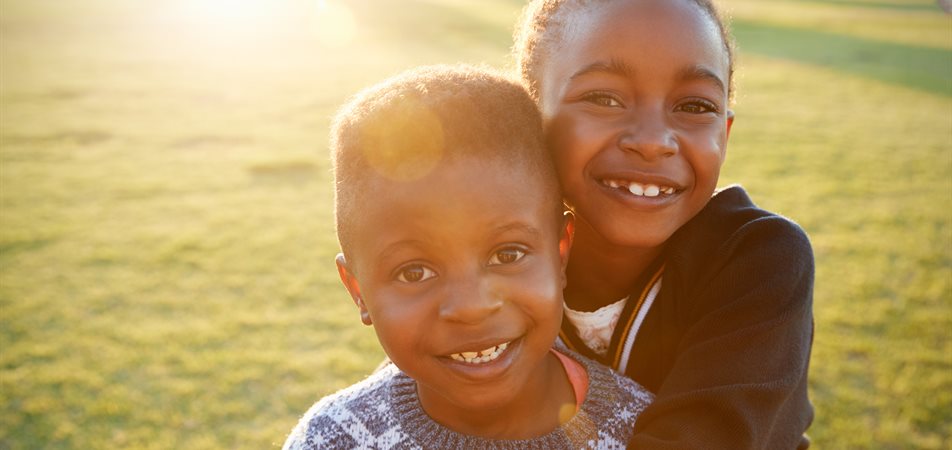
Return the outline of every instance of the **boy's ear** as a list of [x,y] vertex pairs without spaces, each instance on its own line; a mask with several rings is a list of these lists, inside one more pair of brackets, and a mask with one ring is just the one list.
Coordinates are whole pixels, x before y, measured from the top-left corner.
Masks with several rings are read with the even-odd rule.
[[366,325],[372,325],[372,321],[366,306],[361,295],[359,282],[347,265],[346,259],[341,252],[336,257],[336,263],[340,278],[342,282],[352,298],[360,313],[362,323]]
[[728,110],[727,112],[726,133],[726,138],[729,139],[730,134],[735,115],[733,110]]
[[559,243],[559,250],[561,269],[562,287],[565,287],[567,282],[565,273],[570,254],[570,251],[574,240],[575,224],[575,217],[573,212],[569,211],[565,211],[563,215],[563,223]]

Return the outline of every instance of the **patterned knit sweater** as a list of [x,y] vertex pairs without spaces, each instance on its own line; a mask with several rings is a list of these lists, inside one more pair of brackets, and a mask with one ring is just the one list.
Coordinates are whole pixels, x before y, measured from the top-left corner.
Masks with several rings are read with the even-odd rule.
[[525,440],[494,440],[458,433],[441,425],[427,415],[420,404],[414,381],[391,364],[363,381],[320,400],[304,415],[284,444],[283,450],[326,449],[568,449],[624,449],[639,413],[652,401],[653,395],[633,381],[573,352],[560,350],[584,365],[589,377],[589,387],[579,412],[565,424],[543,436]]

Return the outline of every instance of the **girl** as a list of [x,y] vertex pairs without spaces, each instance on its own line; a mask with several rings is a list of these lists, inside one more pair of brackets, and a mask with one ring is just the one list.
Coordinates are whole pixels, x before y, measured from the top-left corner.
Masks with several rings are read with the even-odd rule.
[[807,371],[813,331],[812,311],[813,255],[806,234],[790,220],[757,208],[738,185],[714,193],[734,116],[728,105],[732,94],[733,54],[729,34],[713,5],[706,0],[535,0],[528,6],[516,35],[515,53],[521,75],[542,110],[547,143],[553,155],[568,207],[578,216],[575,246],[568,265],[562,340],[568,347],[619,370],[657,395],[636,423],[631,448],[806,448],[809,442],[803,434],[813,419],[813,409],[807,397]]

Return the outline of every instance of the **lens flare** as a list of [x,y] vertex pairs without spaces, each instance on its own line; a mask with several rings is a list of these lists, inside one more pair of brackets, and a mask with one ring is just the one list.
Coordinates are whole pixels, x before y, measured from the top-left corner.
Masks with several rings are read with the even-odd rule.
[[361,146],[365,159],[376,172],[389,179],[397,181],[410,181],[422,178],[432,171],[442,159],[445,139],[441,122],[438,116],[417,100],[407,98],[398,108],[373,121],[374,125],[365,129],[361,137]]

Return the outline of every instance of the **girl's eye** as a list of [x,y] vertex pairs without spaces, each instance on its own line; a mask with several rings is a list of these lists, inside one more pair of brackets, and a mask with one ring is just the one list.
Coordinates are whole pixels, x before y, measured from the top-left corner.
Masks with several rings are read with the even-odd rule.
[[676,111],[685,112],[691,114],[696,114],[715,113],[719,112],[717,106],[711,102],[703,100],[693,100],[679,105],[676,107]]
[[611,95],[605,93],[597,92],[586,94],[583,98],[584,101],[600,106],[609,107],[621,107],[622,105],[620,101]]
[[436,275],[434,271],[427,267],[419,264],[415,264],[413,265],[405,266],[399,270],[396,276],[397,281],[405,283],[415,283],[424,281],[433,277]]
[[498,265],[511,264],[519,260],[525,256],[525,251],[517,248],[505,248],[495,252],[489,260],[489,265]]

